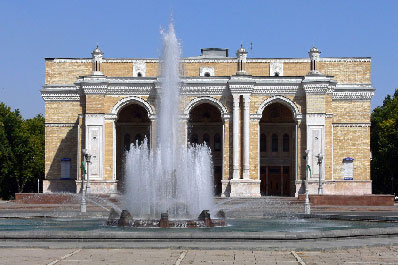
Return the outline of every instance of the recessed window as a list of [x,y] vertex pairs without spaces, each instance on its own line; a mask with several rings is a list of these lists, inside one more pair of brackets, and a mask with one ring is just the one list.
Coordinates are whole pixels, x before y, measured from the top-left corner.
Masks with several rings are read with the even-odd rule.
[[137,77],[142,77],[142,73],[140,72],[138,72],[137,75]]
[[289,152],[289,136],[288,134],[284,134],[283,139],[283,152]]
[[274,75],[275,76],[280,76],[280,73],[279,72],[275,72]]
[[210,77],[211,76],[209,72],[205,72],[204,76],[206,77]]
[[273,134],[272,137],[272,152],[278,152],[278,136],[275,134]]

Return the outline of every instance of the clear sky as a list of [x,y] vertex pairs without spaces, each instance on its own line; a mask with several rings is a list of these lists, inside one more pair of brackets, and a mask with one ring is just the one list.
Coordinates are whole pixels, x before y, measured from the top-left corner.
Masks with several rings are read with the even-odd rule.
[[198,56],[201,48],[210,47],[229,48],[232,55],[242,42],[247,48],[252,41],[253,48],[248,57],[307,57],[309,49],[315,44],[321,51],[323,57],[372,57],[372,81],[376,91],[372,104],[373,108],[381,104],[385,96],[392,93],[398,86],[398,0],[357,0],[326,1],[316,0],[278,1],[190,0],[91,1],[87,0],[48,1],[0,0],[0,100],[13,108],[19,108],[24,117],[28,118],[44,112],[44,103],[39,92],[44,82],[44,57],[89,57],[97,42],[107,58],[124,57],[159,57],[161,46],[160,29],[166,27],[172,13],[173,14],[177,36],[182,42],[184,56]]

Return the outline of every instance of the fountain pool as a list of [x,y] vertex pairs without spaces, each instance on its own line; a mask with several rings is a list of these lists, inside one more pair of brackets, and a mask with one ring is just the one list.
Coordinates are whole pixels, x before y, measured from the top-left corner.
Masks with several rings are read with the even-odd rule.
[[[201,229],[180,228],[166,229],[158,228],[155,230],[159,232],[167,230],[171,233],[176,232],[190,232],[194,231],[211,232],[279,232],[294,233],[317,232],[340,230],[379,228],[385,228],[398,227],[398,223],[384,222],[348,221],[332,220],[324,220],[315,218],[307,219],[288,217],[271,217],[269,218],[237,219],[228,219],[228,225],[224,227],[200,228]],[[90,218],[86,217],[82,218],[72,217],[65,218],[57,217],[33,217],[29,218],[0,218],[0,233],[22,231],[56,231],[60,232],[75,231],[108,232],[154,232],[154,228],[143,228],[108,226],[106,224],[106,218]]]

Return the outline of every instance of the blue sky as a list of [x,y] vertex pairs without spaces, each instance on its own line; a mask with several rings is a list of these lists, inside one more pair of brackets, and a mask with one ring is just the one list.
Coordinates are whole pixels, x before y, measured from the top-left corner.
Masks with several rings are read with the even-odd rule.
[[44,104],[39,92],[44,82],[44,57],[88,57],[98,42],[106,57],[158,57],[161,49],[160,29],[167,26],[171,14],[173,14],[177,36],[182,42],[184,56],[195,56],[200,54],[200,49],[206,47],[218,47],[229,48],[233,54],[242,41],[247,47],[251,41],[254,49],[249,52],[249,57],[308,57],[307,51],[315,44],[322,52],[321,57],[372,57],[372,83],[377,90],[372,102],[372,108],[380,105],[387,94],[391,94],[398,85],[398,1],[358,1],[312,1],[308,0],[286,1],[250,1],[220,0],[206,1],[202,0],[126,1],[71,1],[23,1],[1,0],[0,8],[0,100],[13,108],[19,108],[24,116],[28,118],[44,112]]

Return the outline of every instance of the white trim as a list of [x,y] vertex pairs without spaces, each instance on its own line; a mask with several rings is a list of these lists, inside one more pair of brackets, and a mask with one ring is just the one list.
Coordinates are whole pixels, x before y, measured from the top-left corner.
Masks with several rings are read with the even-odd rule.
[[[292,62],[300,62],[304,63],[306,62],[310,62],[310,58],[247,58],[247,64],[252,62],[256,63],[261,62],[267,63],[274,62]],[[225,62],[236,63],[238,59],[233,57],[211,58],[204,58],[200,56],[192,57],[182,58],[181,62],[185,63],[196,62]],[[146,63],[159,63],[160,59],[154,58],[104,58],[102,63],[133,63],[143,61]],[[322,62],[371,62],[371,58],[367,57],[321,57],[319,61]],[[52,58],[46,60],[51,60],[55,63],[92,63],[92,58]]]
[[112,143],[113,147],[112,152],[112,174],[113,180],[116,180],[116,146],[116,138],[117,140],[116,131],[116,124],[115,126],[116,121],[115,119],[112,123],[112,127],[113,135]]
[[371,125],[371,123],[334,123],[333,122],[332,127],[370,127]]
[[45,123],[45,127],[73,127],[77,124],[75,123]]
[[204,97],[198,97],[190,101],[186,106],[183,113],[189,117],[189,115],[191,111],[194,107],[203,103],[208,103],[218,108],[221,113],[222,118],[225,119],[229,119],[229,115],[230,116],[226,107],[218,100],[212,97],[202,96]]
[[141,98],[139,97],[132,96],[124,98],[123,99],[116,103],[112,109],[111,113],[114,114],[118,115],[120,111],[124,106],[135,103],[145,108],[148,114],[148,117],[150,117],[155,114],[152,108],[148,102]]
[[283,96],[281,96],[277,95],[279,96],[274,96],[269,98],[262,102],[257,111],[257,114],[262,116],[262,114],[265,108],[270,105],[274,103],[281,103],[288,107],[293,112],[294,118],[295,119],[297,120],[302,118],[302,114],[300,113],[298,108],[296,104],[291,100],[290,99]]

